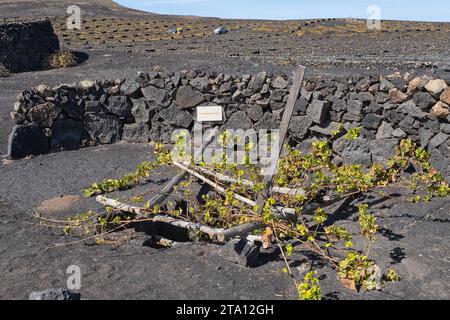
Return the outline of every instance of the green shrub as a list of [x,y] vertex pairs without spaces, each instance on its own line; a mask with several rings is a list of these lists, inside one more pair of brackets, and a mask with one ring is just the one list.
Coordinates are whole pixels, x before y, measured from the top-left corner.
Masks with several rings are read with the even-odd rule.
[[[289,148],[279,163],[279,171],[274,178],[278,187],[302,190],[303,194],[273,194],[265,200],[262,215],[257,215],[258,207],[238,200],[237,196],[247,198],[255,203],[261,193],[263,182],[256,165],[228,163],[226,159],[211,164],[191,165],[192,170],[206,169],[231,177],[230,184],[221,193],[204,195],[201,202],[195,202],[195,195],[189,186],[194,179],[190,179],[179,185],[184,189],[183,197],[187,204],[185,209],[171,206],[150,206],[150,201],[145,203],[144,193],[134,197],[133,201],[146,204],[138,207],[139,215],[127,213],[108,207],[101,213],[91,212],[65,220],[46,219],[55,227],[64,227],[64,232],[90,239],[94,238],[104,241],[116,231],[128,228],[135,223],[151,221],[154,215],[164,214],[174,218],[218,228],[230,228],[250,222],[257,225],[265,225],[265,230],[255,230],[253,235],[260,235],[264,247],[274,244],[278,246],[285,262],[284,272],[292,278],[301,300],[319,300],[323,295],[314,269],[299,281],[291,271],[291,262],[306,251],[321,258],[336,271],[344,287],[354,290],[381,290],[384,283],[399,281],[400,277],[392,268],[384,272],[369,255],[379,229],[376,217],[368,204],[364,203],[355,206],[359,218],[354,221],[359,230],[355,233],[333,221],[325,209],[330,204],[346,199],[355,199],[370,192],[384,193],[382,188],[389,186],[409,188],[423,195],[414,201],[428,201],[434,197],[450,197],[450,185],[428,162],[429,155],[409,139],[401,141],[396,153],[385,166],[374,162],[369,169],[358,165],[335,164],[331,140],[316,141],[310,154],[303,154],[297,150]],[[87,197],[119,190],[126,190],[138,184],[160,166],[172,163],[171,152],[158,143],[156,148],[157,158],[154,162],[143,162],[134,171],[116,180],[109,179],[94,184],[83,192]],[[275,205],[293,209],[295,213],[288,216],[276,214]],[[411,162],[419,169],[413,174],[404,174]],[[358,236],[364,241],[355,248],[351,236]],[[358,133],[356,129],[349,139],[357,138]],[[318,205],[314,210],[306,209],[312,204]]]
[[11,76],[11,72],[10,71],[7,67],[0,63],[0,77],[7,77]]
[[62,49],[57,52],[52,54],[45,59],[44,64],[44,68],[49,69],[65,68],[77,65],[77,61],[75,55],[70,51],[66,49]]

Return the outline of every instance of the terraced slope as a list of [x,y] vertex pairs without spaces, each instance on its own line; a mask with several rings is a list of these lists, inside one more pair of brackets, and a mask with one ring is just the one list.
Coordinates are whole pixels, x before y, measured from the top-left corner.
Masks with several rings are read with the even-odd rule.
[[[88,1],[84,0],[43,1],[31,0],[0,0],[0,17],[49,17],[63,46],[76,50],[119,51],[128,53],[170,55],[201,55],[249,60],[260,64],[267,63],[279,66],[288,66],[300,63],[316,68],[377,69],[429,69],[450,70],[450,58],[447,51],[450,46],[450,23],[409,22],[405,21],[382,21],[382,29],[377,31],[367,29],[366,20],[348,19],[320,19],[279,21],[223,19],[201,17],[152,14],[125,8],[109,0]],[[68,30],[66,26],[66,6],[77,3],[82,9],[82,24],[80,30]],[[227,35],[216,36],[212,34],[213,29],[221,25],[231,30]],[[167,31],[174,27],[182,28],[183,32],[174,35]]]
[[[293,20],[287,21],[227,20],[215,18],[183,17],[160,15],[137,15],[131,16],[113,17],[109,16],[83,17],[82,30],[67,30],[65,17],[54,18],[54,27],[63,45],[73,48],[99,50],[169,54],[202,54],[251,60],[261,63],[271,63],[280,66],[302,63],[313,67],[335,67],[380,69],[385,68],[401,68],[448,69],[450,64],[447,49],[450,45],[450,23],[438,23],[387,21],[382,21],[382,29],[378,31],[368,30],[365,21],[350,19]],[[230,30],[229,34],[218,36],[212,34],[213,29],[222,24]],[[182,28],[184,32],[174,35],[167,31],[174,26]]]

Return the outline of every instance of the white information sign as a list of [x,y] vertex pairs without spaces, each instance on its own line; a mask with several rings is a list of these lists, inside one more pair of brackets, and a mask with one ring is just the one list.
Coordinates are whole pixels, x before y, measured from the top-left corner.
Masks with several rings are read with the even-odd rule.
[[221,106],[201,106],[197,107],[197,121],[200,122],[219,122],[223,121],[223,107]]

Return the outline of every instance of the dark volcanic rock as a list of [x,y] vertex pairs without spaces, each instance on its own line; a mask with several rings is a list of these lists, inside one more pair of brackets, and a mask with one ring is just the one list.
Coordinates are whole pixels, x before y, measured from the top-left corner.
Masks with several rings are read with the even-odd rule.
[[70,292],[69,290],[65,289],[45,289],[47,290],[36,292],[32,292],[29,297],[29,300],[35,300],[58,301],[69,301],[80,300],[81,298],[81,294],[77,293]]
[[443,133],[450,134],[450,124],[446,123],[442,123],[440,126],[440,129]]
[[14,111],[22,113],[26,113],[31,107],[41,104],[45,103],[45,100],[38,94],[34,88],[30,89],[27,89],[22,91],[18,94],[16,98],[16,102],[14,104]]
[[203,93],[206,93],[210,91],[211,89],[211,85],[209,79],[206,77],[200,77],[190,81],[190,85],[195,88],[199,91]]
[[174,128],[168,124],[156,122],[153,122],[151,128],[149,135],[150,141],[160,142],[164,143],[168,143],[173,142],[172,139],[172,135],[174,132]]
[[359,101],[355,100],[351,100],[347,102],[348,109],[348,113],[352,114],[353,115],[360,116],[362,115],[363,107],[363,103]]
[[247,109],[247,115],[250,119],[254,121],[258,121],[263,115],[263,111],[261,106],[257,105],[254,105]]
[[380,116],[373,114],[368,114],[363,118],[362,123],[363,127],[367,128],[368,129],[378,129],[379,126],[383,118]]
[[299,114],[305,114],[307,110],[309,103],[307,99],[302,96],[297,100],[295,108],[295,112]]
[[160,89],[150,85],[144,88],[142,88],[142,92],[146,100],[149,104],[155,103],[161,107],[165,107],[169,106],[171,102],[170,99],[169,95],[165,89]]
[[147,104],[144,98],[139,98],[141,99],[132,99],[132,107],[131,112],[137,124],[138,123],[150,123],[151,120],[155,114],[155,110],[151,109]]
[[265,83],[266,82],[267,74],[266,72],[261,72],[256,75],[256,76],[252,81],[253,83],[252,88],[254,92],[259,92],[262,90]]
[[317,125],[310,127],[310,131],[315,133],[318,134],[326,136],[332,136],[338,129],[339,131],[340,124],[336,122],[330,121],[332,122],[327,123],[323,125]]
[[379,127],[377,132],[376,137],[377,140],[386,139],[391,137],[394,130],[391,124],[383,121]]
[[121,85],[121,93],[131,98],[135,98],[136,99],[142,97],[141,87],[139,83],[135,81],[127,81]]
[[83,123],[80,121],[76,121],[69,118],[67,119],[59,120],[55,122],[53,126],[52,131],[51,148],[59,150],[74,150],[79,148],[81,140],[85,132],[84,133]]
[[374,113],[376,114],[381,113],[379,112],[383,110],[383,105],[380,104],[376,102],[372,101],[371,101],[367,107],[365,108],[365,112],[368,113]]
[[158,79],[154,79],[150,80],[149,84],[155,87],[163,89],[165,87],[165,83],[164,79],[160,78],[156,78]]
[[288,86],[288,81],[283,78],[284,77],[278,76],[272,81],[272,85],[274,88],[281,89],[286,89]]
[[55,34],[50,20],[37,20],[28,22],[8,22],[0,25],[0,65],[3,65],[13,72],[22,72],[43,69],[45,59],[51,54],[59,50],[60,47],[58,38]]
[[[173,132],[178,129],[190,129],[194,120],[195,106],[213,103],[224,107],[225,127],[232,129],[278,129],[288,97],[289,80],[275,72],[261,72],[255,77],[212,73],[201,69],[193,71],[182,71],[175,75],[169,72],[154,72],[143,74],[135,81],[118,80],[82,81],[77,84],[63,85],[53,88],[43,85],[21,92],[11,115],[16,124],[32,123],[43,128],[46,136],[55,138],[51,145],[55,149],[72,149],[85,142],[82,135],[87,133],[92,140],[101,144],[110,143],[120,140],[124,129],[123,140],[135,142],[147,142],[147,136],[154,140],[169,142]],[[387,102],[389,89],[392,99],[393,88],[383,88],[377,76],[347,79],[319,79],[306,83],[296,104],[295,111],[289,130],[293,142],[299,142],[306,138],[316,138],[332,135],[343,122],[345,128],[362,127],[361,138],[389,143],[391,138],[409,138],[424,145],[431,144],[432,148],[439,149],[449,139],[444,139],[450,130],[446,117],[439,119],[426,109],[435,101],[428,92],[406,93],[405,81],[399,81],[403,91],[397,90],[395,94],[407,101],[395,103]],[[351,163],[353,157],[357,163],[367,164],[371,159],[382,158],[381,150],[370,151],[368,145],[356,142],[349,144],[341,152],[343,163]],[[73,127],[74,137],[64,135],[64,131],[70,131]],[[59,122],[52,132],[55,121]],[[443,148],[443,154],[447,154],[447,149]],[[76,121],[62,121],[70,118]],[[79,127],[82,120],[85,127]]]
[[135,81],[140,84],[141,87],[143,88],[148,86],[150,81],[150,77],[149,77],[148,73],[140,72],[138,76]]
[[444,133],[440,133],[438,134],[430,140],[429,145],[429,147],[430,149],[437,148],[449,139],[450,135]]
[[188,112],[183,110],[178,109],[178,108],[174,105],[170,107],[162,110],[158,115],[158,117],[163,120],[162,121],[167,123],[177,128],[189,128],[192,124],[194,120],[193,116]]
[[358,138],[354,140],[348,140],[344,137],[341,137],[333,142],[333,150],[341,155],[342,161],[345,164],[352,164],[371,165],[371,158],[369,142],[361,138]]
[[368,77],[364,77],[356,83],[355,87],[357,91],[363,91],[367,90],[370,86],[370,79]]
[[425,110],[429,109],[435,105],[437,101],[436,100],[432,95],[427,92],[418,92],[414,94],[413,99],[414,102],[420,109]]
[[98,143],[103,144],[108,144],[120,141],[122,134],[122,126],[121,122],[117,116],[109,115],[103,115],[101,114],[97,115],[87,114],[84,121],[85,128],[92,140]]
[[358,101],[359,101],[363,103],[366,105],[370,103],[370,102],[375,100],[373,95],[369,92],[359,92],[357,96]]
[[[271,100],[269,101],[269,105],[272,111],[273,111],[279,110],[285,107],[285,103],[283,102],[279,102]],[[263,103],[260,104],[259,101],[257,103],[261,105],[264,107],[266,105]]]
[[34,124],[28,125],[18,125],[14,127],[9,137],[8,146],[8,156],[14,159],[17,159],[25,157],[29,155],[36,155],[44,153],[49,150],[49,140],[46,136],[38,126]]
[[369,142],[369,146],[370,152],[372,156],[372,162],[377,163],[381,163],[385,164],[388,159],[395,156],[397,148],[398,148],[399,140],[395,139],[385,139],[381,140],[374,140]]
[[243,99],[244,97],[244,96],[240,90],[236,90],[232,96],[232,100],[235,101],[239,101]]
[[439,146],[439,150],[448,160],[450,157],[450,139],[448,140]]
[[149,125],[144,123],[140,123],[142,124],[126,124],[123,129],[122,140],[132,143],[147,143],[149,140]]
[[411,135],[416,135],[417,133],[417,129],[414,128],[414,125],[415,121],[411,116],[407,115],[398,125],[403,131]]
[[435,168],[448,180],[450,179],[450,159],[446,157],[437,149],[432,149],[430,152],[430,161],[431,165]]
[[26,120],[26,116],[22,113],[15,112],[11,112],[11,119],[13,120],[14,124],[18,125],[23,124]]
[[406,138],[407,136],[407,135],[402,129],[398,128],[396,129],[392,132],[392,136],[396,138]]
[[402,104],[397,108],[397,112],[401,112],[405,114],[407,114],[414,118],[420,119],[424,119],[425,118],[427,114],[425,113],[419,108],[417,106],[412,100],[410,100]]
[[245,112],[241,111],[237,111],[230,116],[225,125],[226,129],[241,129],[245,130],[250,129],[253,127],[251,120],[247,117]]
[[261,118],[254,126],[255,130],[274,129],[278,129],[280,125],[280,122],[277,117],[276,117],[272,114],[268,113],[265,113]]
[[435,134],[431,131],[424,128],[420,128],[418,131],[420,142],[421,147],[427,147],[430,140],[434,135]]
[[336,111],[337,112],[341,112],[347,110],[347,105],[345,99],[338,99],[340,100],[336,100],[332,105],[332,110]]
[[179,107],[183,109],[187,109],[195,107],[202,103],[204,100],[204,96],[198,91],[194,89],[190,86],[183,86],[179,88],[178,88],[176,96],[176,103]]
[[256,267],[259,265],[260,249],[260,245],[255,245],[245,240],[235,239],[230,241],[226,244],[218,249],[218,253],[224,258],[229,261],[240,265],[246,267]]
[[375,97],[375,102],[383,104],[387,102],[389,99],[389,95],[385,93],[378,93]]
[[55,103],[71,118],[75,120],[82,120],[84,115],[83,102],[75,99],[76,95],[75,91],[71,89],[63,89],[58,91],[55,95]]
[[116,115],[120,117],[125,118],[129,117],[131,114],[131,102],[129,98],[125,96],[113,96],[108,99],[108,105],[105,107],[108,109],[109,113]]
[[296,141],[304,139],[307,136],[309,127],[314,123],[312,118],[308,115],[304,116],[294,116],[291,120],[289,128],[290,133],[293,137]]
[[279,102],[283,101],[284,95],[285,95],[285,91],[284,90],[276,89],[271,91],[270,99],[274,101]]
[[47,101],[47,103],[33,107],[28,111],[27,117],[30,122],[36,123],[39,127],[46,128],[52,128],[53,122],[59,115],[63,111],[53,103]]
[[388,92],[395,87],[392,82],[383,77],[382,78],[380,82],[380,85],[379,90],[383,92]]
[[307,114],[311,117],[314,122],[318,124],[321,124],[326,121],[329,114],[330,108],[330,102],[326,101],[322,101],[314,100],[309,106],[307,110]]
[[85,104],[85,112],[88,113],[98,113],[101,111],[102,107],[102,105],[100,101],[86,101]]

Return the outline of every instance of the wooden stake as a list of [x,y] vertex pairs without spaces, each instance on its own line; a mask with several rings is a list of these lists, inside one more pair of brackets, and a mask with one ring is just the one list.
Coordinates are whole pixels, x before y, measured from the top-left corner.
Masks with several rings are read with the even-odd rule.
[[[222,187],[216,183],[197,172],[193,170],[182,164],[175,162],[173,162],[173,164],[183,170],[201,180],[206,183],[212,187],[217,191],[222,194],[226,194],[226,190]],[[234,193],[234,197],[238,200],[245,203],[250,206],[254,207],[257,203],[252,200],[244,197]]]
[[[279,130],[279,149],[277,153],[275,158],[274,171],[278,168],[278,162],[286,137],[288,132],[289,124],[293,114],[295,108],[296,102],[299,96],[302,84],[306,69],[304,66],[299,66],[297,70],[294,74],[294,78],[293,82],[285,109],[283,115]],[[272,186],[274,172],[270,172],[264,177],[264,182],[266,189],[258,198],[257,204],[258,208],[258,215],[261,215],[263,211],[265,201]]]
[[100,195],[96,197],[96,201],[101,204],[115,209],[124,212],[135,214],[137,217],[142,218],[149,211],[140,207],[134,206],[129,205],[118,201],[114,199],[107,198],[103,196]]
[[[173,162],[174,165],[194,176],[212,187],[218,192],[222,194],[226,194],[226,189],[222,187],[216,183],[184,165],[176,162]],[[282,218],[286,215],[296,215],[295,209],[291,208],[287,208],[279,206],[275,206],[274,210],[278,217]],[[256,207],[256,202],[252,200],[235,193],[233,194],[234,198],[252,207]]]
[[[209,175],[213,177],[217,180],[221,182],[233,183],[237,183],[239,182],[246,186],[254,186],[254,183],[251,181],[243,179],[238,181],[238,180],[229,176],[219,173],[217,173],[197,166],[193,168],[197,171],[199,171],[207,175]],[[305,196],[307,192],[303,189],[296,189],[280,187],[272,187],[271,191],[275,193],[291,195],[291,196],[295,196],[300,195]]]
[[[136,219],[148,219],[149,221],[166,223],[176,227],[191,230],[197,230],[206,234],[211,238],[223,242],[241,235],[250,233],[246,231],[250,229],[254,230],[255,224],[251,223],[238,226],[230,229],[216,228],[209,227],[198,223],[194,223],[178,219],[168,216],[159,215],[155,216],[149,216],[149,210],[139,207],[128,205],[119,201],[101,196],[97,196],[96,201],[102,204],[123,212],[131,213],[136,215]],[[260,241],[260,236],[247,236],[246,239],[252,242]],[[258,224],[263,228],[264,224]]]

